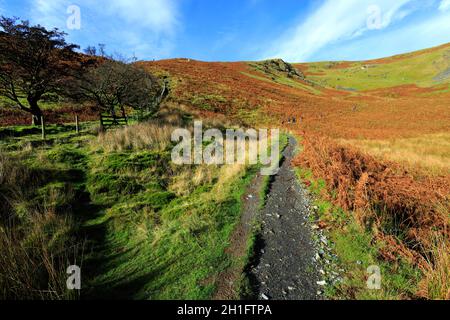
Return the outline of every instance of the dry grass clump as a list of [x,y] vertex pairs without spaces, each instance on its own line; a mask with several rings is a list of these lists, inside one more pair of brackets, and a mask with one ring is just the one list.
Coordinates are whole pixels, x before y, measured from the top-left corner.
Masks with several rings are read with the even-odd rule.
[[217,166],[209,165],[189,166],[185,165],[178,168],[178,172],[174,172],[169,186],[169,190],[173,192],[179,196],[184,196],[189,194],[198,187],[204,185],[212,184],[217,178],[218,170]]
[[441,133],[437,134],[430,134],[412,138],[408,138],[385,140],[342,140],[343,143],[353,145],[370,154],[383,159],[404,163],[413,168],[418,166],[433,174],[450,174],[450,133]]
[[418,295],[427,299],[441,299],[450,300],[450,245],[448,240],[442,238],[442,236],[437,236],[431,254],[432,259],[429,259],[424,266],[424,277],[419,285],[419,290]]
[[67,237],[72,227],[72,221],[66,217],[58,216],[51,212],[40,213],[34,213],[27,226],[11,224],[7,226],[0,226],[0,262],[3,267],[0,273],[0,299],[23,299],[56,300],[77,298],[77,292],[67,290],[66,283],[67,278],[66,267],[74,264],[81,265],[81,253],[83,246],[72,243]]
[[[338,145],[333,140],[315,135],[307,135],[303,141],[304,151],[295,159],[294,164],[311,169],[315,177],[320,177],[325,179],[328,190],[326,195],[336,204],[346,210],[355,212],[360,223],[367,228],[371,228],[382,240],[390,244],[381,253],[386,260],[394,260],[398,257],[404,257],[425,270],[434,270],[426,272],[429,284],[435,281],[434,277],[446,270],[447,265],[446,255],[442,255],[443,248],[435,249],[435,234],[441,235],[442,243],[448,244],[450,240],[450,221],[449,217],[450,207],[449,199],[450,183],[449,177],[415,177],[404,171],[397,165],[393,163],[382,163],[370,156],[362,153],[349,147]],[[437,298],[432,293],[429,298]],[[426,263],[433,260],[432,264]]]
[[107,152],[133,150],[143,150],[147,149],[162,150],[166,149],[170,145],[171,135],[176,128],[173,125],[161,124],[154,122],[147,122],[126,127],[121,129],[113,130],[100,134],[94,144]]
[[165,150],[171,143],[171,135],[174,130],[185,126],[183,117],[185,113],[181,110],[166,105],[159,110],[155,119],[118,129],[100,133],[97,139],[93,143],[94,147],[98,147],[107,152],[134,150]]

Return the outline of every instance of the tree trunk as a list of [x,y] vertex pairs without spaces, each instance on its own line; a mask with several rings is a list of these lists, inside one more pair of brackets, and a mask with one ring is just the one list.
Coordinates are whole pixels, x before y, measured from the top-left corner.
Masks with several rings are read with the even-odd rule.
[[41,110],[39,106],[38,105],[38,100],[29,98],[27,99],[30,107],[30,111],[33,117],[34,121],[33,121],[35,125],[40,125],[41,123],[41,118],[43,115]]

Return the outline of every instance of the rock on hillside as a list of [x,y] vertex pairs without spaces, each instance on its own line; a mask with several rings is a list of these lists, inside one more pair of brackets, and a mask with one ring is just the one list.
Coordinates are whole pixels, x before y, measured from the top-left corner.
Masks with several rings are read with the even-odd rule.
[[273,75],[281,73],[286,74],[290,78],[295,78],[303,80],[305,79],[305,75],[290,64],[286,62],[281,59],[270,59],[272,60],[267,60],[253,64],[253,66],[267,74]]

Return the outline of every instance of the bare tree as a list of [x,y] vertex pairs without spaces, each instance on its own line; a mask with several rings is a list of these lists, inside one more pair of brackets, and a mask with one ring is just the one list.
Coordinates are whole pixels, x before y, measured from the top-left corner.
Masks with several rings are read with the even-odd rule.
[[97,50],[95,46],[89,46],[83,50],[86,55],[95,56],[97,55]]
[[98,44],[99,49],[98,50],[99,54],[101,57],[105,57],[107,56],[105,48],[107,46],[104,44]]
[[61,91],[75,69],[80,68],[80,56],[74,51],[77,46],[65,42],[65,33],[56,29],[48,30],[41,26],[31,26],[27,20],[19,22],[17,18],[0,17],[0,96],[6,97],[11,102],[11,106],[18,108],[33,115],[35,123],[40,123],[42,112],[38,103],[46,94],[57,93]]
[[154,112],[158,107],[162,88],[157,78],[144,70],[134,65],[119,61],[105,59],[97,66],[82,74],[75,86],[73,90],[79,100],[89,101],[94,103],[99,114],[106,112],[115,117],[118,111],[124,113],[124,107],[130,107],[136,110],[148,112]]

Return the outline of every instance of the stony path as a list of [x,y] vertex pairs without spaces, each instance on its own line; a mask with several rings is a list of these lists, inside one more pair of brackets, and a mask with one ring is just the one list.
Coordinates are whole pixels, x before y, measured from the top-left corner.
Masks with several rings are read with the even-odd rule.
[[300,185],[290,164],[295,151],[296,143],[295,138],[289,137],[289,144],[283,153],[284,159],[279,172],[273,179],[265,208],[261,211],[260,216],[262,224],[262,231],[257,244],[255,261],[251,267],[249,274],[254,292],[258,299],[291,300],[310,300],[319,299],[317,282],[319,278],[314,260],[316,253],[311,237],[311,229],[307,219],[310,208],[306,192]]

